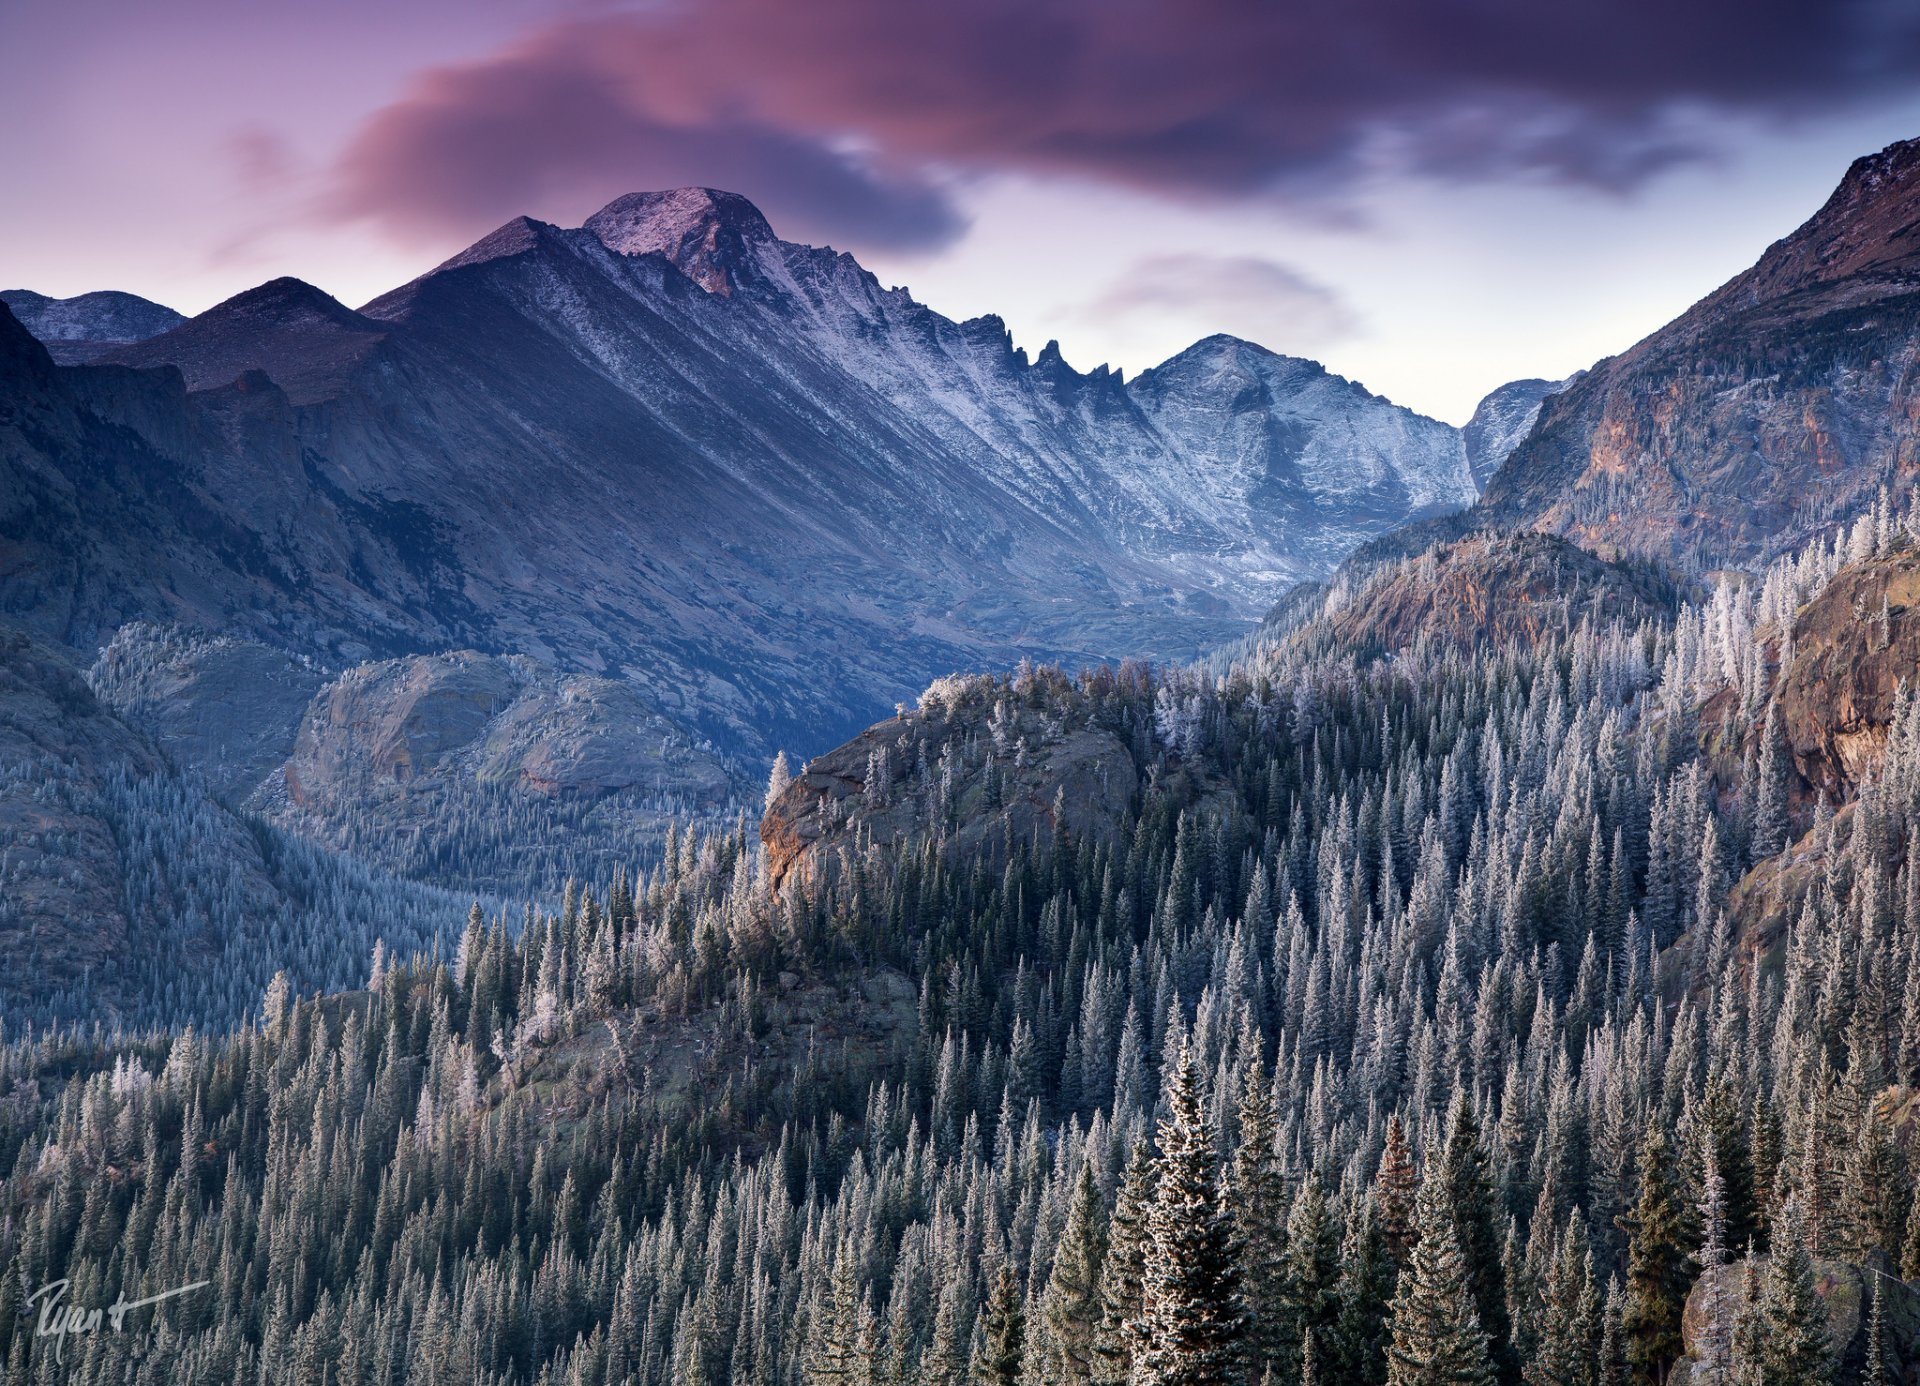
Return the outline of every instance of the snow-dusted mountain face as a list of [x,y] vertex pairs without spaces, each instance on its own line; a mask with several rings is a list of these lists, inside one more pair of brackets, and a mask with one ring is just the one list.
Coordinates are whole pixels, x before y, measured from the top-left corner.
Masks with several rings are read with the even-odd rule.
[[75,644],[97,644],[135,616],[213,626],[338,662],[456,647],[529,655],[567,670],[631,679],[653,707],[722,747],[752,755],[830,745],[941,672],[1018,660],[1184,655],[1242,631],[1293,580],[1325,571],[1359,540],[1474,497],[1460,435],[1306,362],[1214,337],[1135,379],[1069,368],[1053,345],[1030,360],[995,317],[955,323],[879,282],[846,254],[781,241],[751,204],[730,194],[686,189],[620,198],[575,230],[518,219],[413,283],[353,311],[299,281],[277,280],[83,370],[53,370],[14,341],[12,369],[48,417],[0,441],[21,507],[0,586],[0,605]]
[[1531,432],[1545,399],[1565,389],[1584,372],[1560,381],[1525,379],[1503,384],[1482,399],[1461,434],[1471,474],[1477,488],[1483,488],[1506,459]]
[[0,299],[28,331],[45,344],[57,362],[72,364],[91,360],[116,347],[138,342],[170,330],[186,321],[184,316],[172,309],[129,293],[102,291],[61,299],[19,289],[0,291]]

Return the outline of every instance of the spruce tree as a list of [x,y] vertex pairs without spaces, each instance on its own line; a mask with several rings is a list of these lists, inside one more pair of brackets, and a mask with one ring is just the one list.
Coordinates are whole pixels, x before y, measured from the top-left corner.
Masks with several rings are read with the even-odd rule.
[[1602,1307],[1582,1218],[1575,1212],[1547,1273],[1542,1306],[1544,1319],[1539,1352],[1525,1369],[1527,1386],[1598,1386],[1603,1327]]
[[1406,1264],[1417,1236],[1415,1216],[1420,1180],[1400,1115],[1396,1112],[1389,1117],[1382,1160],[1375,1180],[1375,1197],[1382,1232],[1390,1255],[1398,1267]]
[[1084,1161],[1041,1303],[1045,1342],[1044,1368],[1047,1380],[1063,1386],[1086,1386],[1094,1377],[1101,1310],[1100,1290],[1102,1269],[1106,1256],[1106,1218],[1090,1161]]
[[1622,1322],[1635,1386],[1661,1386],[1670,1365],[1682,1352],[1681,1323],[1686,1297],[1693,1278],[1693,1265],[1685,1244],[1685,1222],[1669,1141],[1658,1124],[1650,1122],[1642,1148],[1640,1192],[1633,1216],[1623,1224],[1629,1235],[1627,1290]]
[[1453,1109],[1444,1156],[1437,1180],[1450,1207],[1480,1328],[1486,1333],[1499,1386],[1511,1386],[1519,1381],[1521,1364],[1513,1345],[1503,1255],[1502,1216],[1485,1149],[1481,1143],[1479,1125],[1464,1094],[1459,1095]]
[[1338,1282],[1340,1267],[1339,1235],[1319,1176],[1309,1173],[1298,1192],[1288,1221],[1285,1261],[1284,1296],[1287,1349],[1279,1368],[1282,1379],[1298,1374],[1302,1346],[1310,1341],[1324,1364],[1339,1311]]
[[1100,1328],[1096,1336],[1094,1380],[1102,1386],[1124,1386],[1132,1377],[1133,1345],[1131,1325],[1140,1313],[1143,1281],[1150,1235],[1148,1222],[1155,1196],[1158,1166],[1145,1140],[1136,1143],[1122,1177],[1109,1230],[1108,1250],[1102,1267]]
[[1766,1332],[1759,1359],[1760,1386],[1829,1386],[1833,1379],[1833,1354],[1825,1307],[1816,1292],[1814,1268],[1797,1199],[1790,1199],[1774,1239],[1774,1247],[1761,1285],[1761,1312]]
[[1893,1386],[1886,1341],[1885,1308],[1885,1288],[1880,1274],[1871,1270],[1866,1272],[1872,1281],[1870,1291],[1872,1298],[1866,1356],[1862,1368],[1860,1386]]
[[971,1386],[1015,1386],[1019,1376],[1025,1345],[1025,1302],[1019,1278],[1010,1264],[1003,1262],[996,1273],[984,1310],[970,1373]]
[[1264,1067],[1257,1055],[1248,1067],[1243,1083],[1238,1115],[1240,1132],[1230,1171],[1231,1204],[1240,1259],[1242,1294],[1248,1310],[1248,1365],[1250,1378],[1257,1382],[1269,1368],[1277,1369],[1286,1358],[1291,1337],[1286,1315],[1287,1206],[1284,1181],[1275,1144],[1275,1120]]
[[1389,1253],[1372,1197],[1363,1197],[1349,1224],[1340,1255],[1339,1305],[1332,1378],[1356,1386],[1382,1386],[1386,1378],[1386,1328],[1399,1272]]
[[1489,1342],[1478,1320],[1452,1206],[1440,1179],[1432,1179],[1421,1190],[1416,1215],[1418,1238],[1392,1304],[1387,1386],[1492,1386],[1496,1379]]
[[1213,1150],[1213,1133],[1206,1114],[1191,1044],[1183,1045],[1168,1091],[1168,1115],[1159,1128],[1160,1157],[1156,1194],[1148,1219],[1149,1239],[1142,1284],[1142,1308],[1133,1328],[1135,1386],[1230,1386],[1243,1380],[1245,1310],[1240,1298],[1230,1222],[1223,1212]]

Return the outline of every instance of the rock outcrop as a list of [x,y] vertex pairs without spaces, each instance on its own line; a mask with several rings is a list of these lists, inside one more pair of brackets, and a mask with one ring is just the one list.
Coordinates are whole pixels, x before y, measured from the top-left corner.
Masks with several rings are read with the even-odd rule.
[[1175,807],[1225,813],[1230,795],[1224,785],[1173,757],[1154,764],[1120,728],[1103,724],[1094,700],[1072,681],[1049,669],[1003,678],[956,675],[937,681],[912,708],[810,762],[768,806],[760,830],[775,886],[809,878],[871,845],[929,842],[950,861],[1001,858],[1012,846],[1058,833],[1073,841],[1106,837],[1141,795],[1163,797]]
[[1670,612],[1675,597],[1669,585],[1646,569],[1607,562],[1558,537],[1521,533],[1498,537],[1482,535],[1436,545],[1420,557],[1385,565],[1358,579],[1352,592],[1336,591],[1329,597],[1325,616],[1312,627],[1311,638],[1371,654],[1396,652],[1428,638],[1461,645],[1499,645],[1516,640],[1531,644],[1578,627],[1581,621],[1637,623]]
[[1886,747],[1896,696],[1903,683],[1912,691],[1920,671],[1920,553],[1911,549],[1842,570],[1793,620],[1790,655],[1777,683],[1782,726],[1797,769],[1815,794],[1824,792],[1833,803],[1849,796],[1878,763]]
[[[1826,1311],[1836,1362],[1835,1386],[1883,1386],[1864,1381],[1871,1299],[1875,1286],[1884,1298],[1887,1355],[1892,1381],[1904,1386],[1920,1381],[1920,1289],[1901,1280],[1890,1262],[1879,1258],[1867,1265],[1828,1259],[1815,1260],[1816,1291]],[[1707,1318],[1708,1282],[1704,1274],[1696,1283],[1687,1300],[1682,1327],[1688,1354],[1673,1368],[1669,1386],[1696,1386],[1693,1369]],[[1717,1282],[1728,1309],[1740,1304],[1747,1267],[1743,1259],[1720,1268]]]

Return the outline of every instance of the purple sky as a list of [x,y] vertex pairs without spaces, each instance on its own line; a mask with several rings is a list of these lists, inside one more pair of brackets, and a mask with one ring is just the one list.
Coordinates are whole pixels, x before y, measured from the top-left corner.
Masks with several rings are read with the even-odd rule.
[[710,0],[629,5],[531,0],[267,0],[19,0],[0,8],[0,188],[0,284],[58,294],[124,288],[193,312],[274,274],[295,274],[358,304],[521,212],[571,225],[621,192],[697,182],[744,192],[791,238],[836,244],[955,317],[997,310],[1030,348],[1057,336],[1074,364],[1144,367],[1215,329],[1318,358],[1398,400],[1459,422],[1485,390],[1516,375],[1561,375],[1628,344],[1747,263],[1820,203],[1851,157],[1920,131],[1920,7],[1903,0],[1646,0],[1582,5],[1523,0],[969,0]]

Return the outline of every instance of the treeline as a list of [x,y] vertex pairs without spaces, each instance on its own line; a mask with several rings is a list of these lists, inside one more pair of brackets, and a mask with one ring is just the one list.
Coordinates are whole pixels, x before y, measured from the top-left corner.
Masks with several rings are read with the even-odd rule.
[[[1769,706],[1768,629],[1849,560],[1894,550],[1907,530],[1882,514],[1859,536],[1777,569],[1767,584],[1635,629],[1584,625],[1537,648],[1469,652],[1436,644],[1363,665],[1305,634],[1262,649],[1228,673],[1035,670],[943,685],[944,746],[880,756],[871,802],[848,800],[845,853],[775,890],[746,826],[673,834],[656,872],[568,892],[556,914],[474,915],[453,958],[377,959],[365,990],[293,1003],[277,984],[248,1028],[116,1044],[56,1033],[0,1052],[0,1350],[15,1381],[607,1383],[1480,1383],[1586,1386],[1665,1382],[1682,1356],[1686,1296],[1708,1296],[1687,1363],[1691,1382],[1857,1382],[1899,1351],[1881,1302],[1920,1270],[1920,1225],[1895,1116],[1920,1071],[1920,711],[1903,698],[1883,768],[1850,804],[1795,806]],[[1131,750],[1143,790],[1104,828],[1005,835],[969,855],[948,852],[957,804],[987,812],[1055,726],[1098,725]],[[64,1276],[78,1305],[211,1282],[156,1311],[151,1336],[71,1339],[63,1367],[22,1309],[35,1289]],[[917,1001],[859,1058],[809,998],[899,977]],[[1835,1259],[1892,1273],[1857,1341],[1830,1341],[1815,1274]],[[1754,713],[1745,753],[1717,773],[1700,750],[1699,706],[1730,688]],[[859,830],[880,801],[921,805],[925,836],[876,847]],[[1777,857],[1779,909],[1763,920],[1735,883]]]

